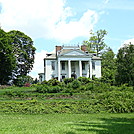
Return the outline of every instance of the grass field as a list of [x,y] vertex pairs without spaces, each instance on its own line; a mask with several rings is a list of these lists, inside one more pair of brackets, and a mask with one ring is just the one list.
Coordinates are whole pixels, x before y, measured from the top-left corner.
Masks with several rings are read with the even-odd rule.
[[30,115],[20,114],[22,115],[16,114],[7,114],[1,113],[0,116],[0,134],[134,134],[134,113],[128,114],[52,114],[34,115]]

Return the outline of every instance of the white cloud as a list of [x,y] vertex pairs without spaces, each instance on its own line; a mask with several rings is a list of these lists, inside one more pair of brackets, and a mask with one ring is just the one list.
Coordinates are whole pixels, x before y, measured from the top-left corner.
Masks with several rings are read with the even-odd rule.
[[125,39],[124,44],[129,44],[131,41],[131,44],[134,44],[134,38],[130,39],[126,40]]
[[110,3],[109,2],[109,0],[104,0],[104,4]]
[[97,23],[98,19],[98,15],[95,11],[89,10],[84,13],[79,20],[75,21],[70,19],[71,16],[73,18],[75,13],[73,13],[70,7],[66,7],[66,3],[65,0],[1,0],[2,6],[2,11],[0,15],[0,22],[2,26],[3,29],[7,31],[15,29],[19,30],[30,36],[35,39],[35,38],[42,37],[51,39],[55,39],[65,41],[69,41],[77,37],[82,36],[88,36],[90,30],[93,29],[94,25]]
[[57,24],[54,32],[54,38],[65,41],[71,40],[77,37],[84,36],[89,36],[89,32],[92,28],[93,30],[94,25],[97,23],[98,19],[98,15],[95,11],[89,10],[88,11],[84,13],[82,17],[77,21],[70,21],[68,24],[66,21],[62,21]]
[[126,45],[130,44],[130,43],[134,45],[134,38],[131,38],[133,39],[129,39],[122,42],[124,43],[121,43],[121,45],[118,49],[118,50]]

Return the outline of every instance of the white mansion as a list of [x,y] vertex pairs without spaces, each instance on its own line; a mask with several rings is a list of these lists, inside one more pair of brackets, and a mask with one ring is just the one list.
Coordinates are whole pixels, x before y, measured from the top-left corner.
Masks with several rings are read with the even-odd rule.
[[39,76],[40,82],[44,80],[48,80],[47,81],[53,78],[57,78],[59,81],[65,78],[69,78],[74,77],[74,78],[83,77],[88,77],[92,78],[92,76],[99,78],[101,77],[101,58],[92,53],[88,53],[86,50],[86,46],[84,45],[80,46],[82,47],[76,46],[56,46],[56,50],[55,53],[47,54],[46,53],[46,58],[44,58],[44,73],[39,73]]

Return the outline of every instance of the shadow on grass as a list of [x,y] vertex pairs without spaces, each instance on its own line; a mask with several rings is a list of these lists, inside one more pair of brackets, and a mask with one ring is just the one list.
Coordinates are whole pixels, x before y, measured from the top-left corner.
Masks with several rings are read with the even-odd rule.
[[[71,125],[75,125],[75,130],[80,132],[81,130],[81,133],[88,132],[90,134],[90,132],[96,132],[98,134],[134,134],[134,118],[114,118],[116,117],[108,119],[106,118],[100,118],[99,120],[91,122],[90,121],[84,122],[80,122],[73,124],[69,124]],[[68,134],[75,134],[73,133],[65,133]]]

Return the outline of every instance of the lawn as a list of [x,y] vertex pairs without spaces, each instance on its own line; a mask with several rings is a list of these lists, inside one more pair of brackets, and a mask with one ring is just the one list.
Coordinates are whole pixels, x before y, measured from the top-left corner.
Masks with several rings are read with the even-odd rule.
[[126,114],[41,114],[36,115],[16,114],[7,114],[1,113],[0,116],[0,134],[134,134],[134,113]]

